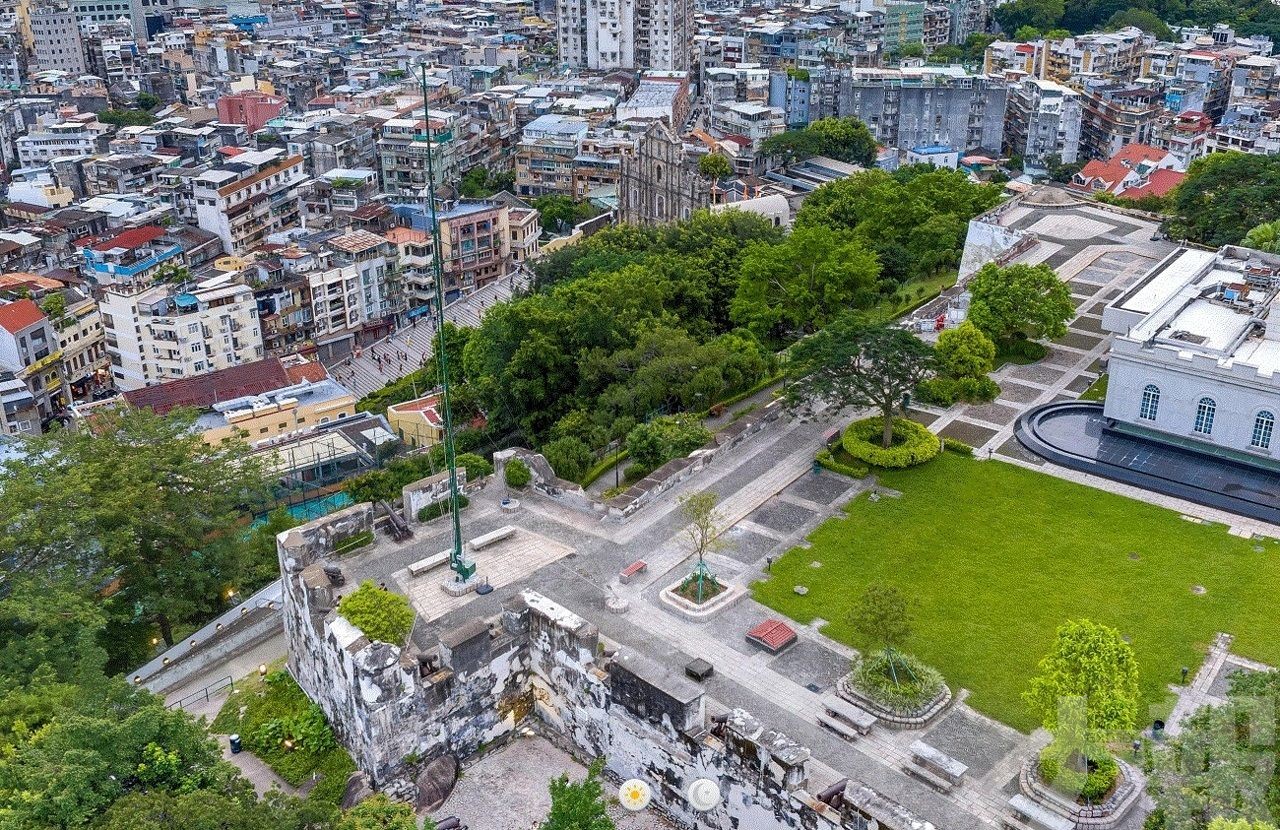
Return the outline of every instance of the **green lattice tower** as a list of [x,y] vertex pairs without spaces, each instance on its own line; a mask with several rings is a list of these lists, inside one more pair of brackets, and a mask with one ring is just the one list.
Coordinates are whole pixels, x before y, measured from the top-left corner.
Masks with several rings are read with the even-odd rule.
[[450,567],[456,575],[456,581],[463,582],[475,574],[476,565],[463,559],[456,460],[451,413],[448,361],[445,345],[445,318],[443,288],[443,267],[440,242],[441,236],[437,210],[434,176],[434,158],[430,123],[427,78],[427,67],[424,63],[421,67],[421,83],[424,112],[426,147],[428,205],[433,243],[433,272],[435,288],[437,334],[437,359],[442,390],[443,441],[445,449],[445,461],[449,473],[450,501],[453,535],[453,544],[450,554]]

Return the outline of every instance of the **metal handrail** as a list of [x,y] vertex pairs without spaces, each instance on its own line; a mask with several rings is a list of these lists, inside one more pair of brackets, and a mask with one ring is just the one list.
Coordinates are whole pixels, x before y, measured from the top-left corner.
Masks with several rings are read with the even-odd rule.
[[214,693],[229,687],[234,689],[234,681],[232,676],[228,675],[197,691],[185,696],[177,701],[167,704],[166,709],[178,708],[183,710],[187,704],[198,700],[205,702],[209,701]]

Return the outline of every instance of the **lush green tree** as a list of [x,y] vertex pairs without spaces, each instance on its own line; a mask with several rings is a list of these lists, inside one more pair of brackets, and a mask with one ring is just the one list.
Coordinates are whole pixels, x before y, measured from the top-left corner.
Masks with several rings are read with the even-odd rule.
[[1148,9],[1134,7],[1118,11],[1109,18],[1106,23],[1106,28],[1116,30],[1132,26],[1154,36],[1160,41],[1171,42],[1175,39],[1173,33],[1165,22],[1156,14]]
[[964,61],[966,54],[963,47],[955,45],[948,45],[935,49],[929,56],[929,63],[939,65],[943,65],[958,64]]
[[356,590],[341,598],[337,611],[352,624],[361,630],[370,640],[403,646],[415,620],[415,613],[406,598],[379,586],[371,580],[364,580]]
[[314,800],[301,800],[276,793],[260,801],[245,781],[224,790],[203,789],[175,794],[164,790],[147,790],[131,793],[116,801],[93,826],[97,830],[170,830],[181,827],[185,830],[321,830],[330,826],[334,819],[335,808]]
[[1251,229],[1244,238],[1241,244],[1247,247],[1270,253],[1280,253],[1280,220],[1261,224]]
[[801,129],[787,131],[769,138],[762,143],[761,153],[766,156],[782,159],[786,163],[820,155],[868,167],[874,164],[877,152],[877,143],[865,125],[855,117],[837,118],[832,117],[817,120]]
[[1165,747],[1152,750],[1149,789],[1156,802],[1158,816],[1165,830],[1246,830],[1270,830],[1280,812],[1280,743],[1275,740],[1280,731],[1280,671],[1232,674],[1225,706],[1204,706],[1183,721],[1180,733]]
[[504,466],[504,481],[507,486],[519,489],[527,486],[532,481],[532,474],[527,464],[519,458],[511,458]]
[[1083,725],[1090,743],[1100,743],[1125,737],[1137,726],[1141,696],[1136,658],[1131,647],[1114,628],[1082,619],[1070,621],[1059,627],[1052,649],[1040,663],[1024,699],[1050,733],[1058,733],[1064,706],[1070,699],[1083,700],[1084,710]]
[[568,436],[552,440],[543,445],[541,451],[558,477],[571,481],[580,481],[595,461],[595,456],[588,445],[576,437]]
[[580,782],[572,782],[566,773],[552,780],[549,786],[552,804],[548,817],[539,825],[539,830],[615,830],[616,826],[608,814],[600,776],[603,766],[602,760],[598,760],[589,767],[586,777]]
[[493,192],[488,188],[489,172],[483,165],[478,165],[469,169],[463,176],[459,184],[459,193],[465,198],[483,198],[489,196]]
[[1042,34],[1041,30],[1033,26],[1027,25],[1022,25],[1013,33],[1013,41],[1024,42],[1041,40]]
[[993,14],[1002,31],[1007,32],[1016,32],[1023,27],[1032,27],[1039,31],[1044,31],[1055,27],[1062,20],[1066,9],[1064,0],[1014,0],[994,8]]
[[782,244],[760,244],[751,246],[743,257],[739,287],[731,309],[731,319],[751,330],[757,337],[777,342],[820,328],[833,317],[850,309],[870,307],[877,298],[876,284],[881,270],[877,258],[852,232],[838,231],[822,226],[809,226],[796,229]]
[[454,458],[457,466],[466,470],[468,482],[473,482],[493,473],[493,465],[482,456],[474,453],[461,453]]
[[894,414],[916,387],[935,372],[936,360],[932,347],[908,331],[890,326],[865,324],[856,315],[846,314],[816,334],[797,343],[791,350],[786,369],[788,377],[786,400],[792,411],[811,413],[817,404],[826,403],[833,414],[850,407],[875,407],[883,417],[882,448],[892,447],[894,437]]
[[683,414],[668,416],[661,416],[635,426],[626,436],[626,447],[631,458],[648,470],[656,469],[671,459],[684,456],[704,445],[711,439],[711,434],[695,416]]
[[49,294],[40,301],[39,305],[41,309],[56,328],[61,328],[64,323],[63,319],[66,313],[66,303],[64,295],[60,292],[54,292]]
[[232,439],[213,447],[203,442],[192,411],[174,411],[163,417],[146,410],[118,407],[95,413],[91,430],[51,432],[27,442],[27,456],[0,464],[0,551],[17,571],[77,575],[87,589],[110,577],[118,587],[117,598],[128,603],[133,616],[155,622],[167,644],[172,644],[174,623],[198,619],[220,607],[225,590],[241,587],[257,566],[238,526],[245,515],[264,502],[268,494],[262,465],[242,441]]
[[141,110],[121,110],[111,109],[98,113],[98,120],[103,123],[114,125],[119,127],[128,126],[149,126],[155,122],[155,118],[148,112]]
[[939,336],[935,349],[940,373],[952,378],[981,377],[993,370],[997,351],[995,345],[987,335],[969,320],[959,326],[944,330]]
[[151,93],[143,91],[139,93],[136,99],[136,104],[137,108],[148,112],[157,108],[161,105],[162,99]]
[[1066,332],[1066,322],[1075,314],[1068,287],[1047,264],[1031,265],[1016,263],[1002,268],[993,263],[987,263],[975,274],[968,285],[972,297],[967,318],[997,343],[1008,343],[1021,336],[1052,338],[1062,337]]
[[925,56],[925,49],[923,43],[915,41],[902,43],[894,54],[896,58],[921,58]]
[[1173,215],[1167,226],[1171,235],[1214,247],[1241,242],[1253,227],[1275,220],[1276,205],[1280,203],[1280,157],[1229,152],[1212,154],[1193,162],[1186,177],[1173,192],[1171,208]]
[[541,225],[545,232],[556,234],[569,233],[577,225],[597,215],[601,212],[588,203],[575,201],[569,197],[560,195],[547,195],[535,199],[533,205],[539,211]]
[[1056,28],[1051,28],[1044,32],[1044,39],[1051,41],[1061,41],[1071,36],[1071,32],[1065,28],[1058,27]]
[[700,174],[710,179],[717,180],[727,178],[732,175],[733,171],[732,165],[724,155],[717,153],[710,153],[699,158],[698,169]]
[[998,35],[983,33],[973,33],[967,38],[964,44],[965,60],[971,63],[978,63],[982,61],[988,46],[999,39]]
[[971,183],[965,173],[921,167],[905,168],[892,175],[879,170],[870,170],[820,187],[808,197],[797,215],[797,229],[822,226],[835,231],[850,230],[878,255],[881,266],[881,282],[893,287],[911,278],[929,276],[939,268],[958,263],[968,219],[997,205],[1002,193],[998,187]]
[[1064,163],[1058,154],[1051,154],[1045,158],[1045,164],[1051,180],[1060,183],[1069,183],[1077,172],[1084,168],[1085,161],[1080,161]]
[[[335,830],[417,830],[418,826],[416,814],[409,804],[393,802],[384,794],[378,793],[365,799],[346,812],[336,824]],[[435,822],[428,816],[422,830],[435,830]]]
[[873,583],[868,585],[858,602],[850,612],[850,627],[868,643],[884,649],[895,650],[911,637],[912,623],[909,598],[894,586]]

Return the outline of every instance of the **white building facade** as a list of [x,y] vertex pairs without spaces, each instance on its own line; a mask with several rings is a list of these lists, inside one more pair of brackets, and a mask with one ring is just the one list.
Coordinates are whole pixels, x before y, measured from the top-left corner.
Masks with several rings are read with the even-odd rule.
[[1109,381],[1104,413],[1114,429],[1263,466],[1280,467],[1280,434],[1276,427],[1280,404],[1280,256],[1229,245],[1217,252],[1181,249],[1173,253],[1104,310],[1103,328],[1115,334],[1109,358]]

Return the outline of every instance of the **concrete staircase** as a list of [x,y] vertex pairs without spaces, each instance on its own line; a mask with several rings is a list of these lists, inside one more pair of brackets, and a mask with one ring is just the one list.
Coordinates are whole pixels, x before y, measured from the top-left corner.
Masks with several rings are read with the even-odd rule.
[[[433,358],[436,333],[434,319],[422,317],[416,326],[404,325],[393,334],[363,349],[360,356],[351,355],[329,366],[330,375],[361,398],[412,372]],[[515,292],[527,286],[529,279],[527,272],[518,271],[446,305],[445,318],[458,326],[478,327],[485,312],[495,304],[510,299]],[[407,358],[398,358],[397,353],[407,354]]]

